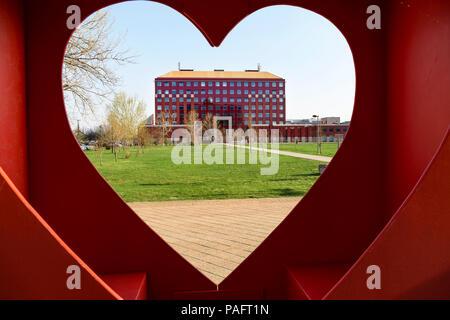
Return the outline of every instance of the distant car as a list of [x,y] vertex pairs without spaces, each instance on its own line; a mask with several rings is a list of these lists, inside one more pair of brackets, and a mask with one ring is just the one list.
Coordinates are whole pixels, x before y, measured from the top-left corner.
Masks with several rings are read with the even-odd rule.
[[80,148],[84,151],[88,150],[88,147],[86,145],[82,144],[80,144]]

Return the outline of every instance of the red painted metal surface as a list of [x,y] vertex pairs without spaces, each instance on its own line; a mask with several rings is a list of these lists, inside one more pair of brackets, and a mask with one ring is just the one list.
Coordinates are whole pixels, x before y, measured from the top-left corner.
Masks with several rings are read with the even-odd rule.
[[101,279],[104,281],[124,299],[127,300],[145,300],[148,298],[147,293],[147,277],[146,273],[127,273],[123,274],[116,274],[100,275]]
[[[0,299],[120,299],[119,295],[112,290],[80,259],[30,205],[0,167],[0,254],[1,258],[0,271]],[[67,268],[73,265],[80,266],[81,290],[69,290],[66,283],[69,276]]]
[[[0,115],[0,131],[26,150],[14,155],[8,147],[0,155],[0,163],[25,193],[28,185],[30,203],[43,218],[36,219],[36,213],[12,187],[0,187],[1,218],[11,237],[24,231],[26,235],[10,245],[3,241],[0,248],[8,259],[8,266],[0,265],[0,277],[22,284],[1,292],[1,298],[72,298],[60,288],[65,269],[60,269],[76,255],[84,262],[92,281],[76,298],[119,297],[93,273],[119,273],[142,272],[148,274],[147,287],[152,299],[183,297],[206,298],[286,298],[286,267],[346,263],[355,265],[328,294],[328,298],[387,298],[448,297],[447,287],[438,278],[447,279],[449,264],[446,256],[449,240],[444,233],[450,229],[450,220],[445,214],[449,209],[448,186],[448,141],[437,156],[433,158],[448,129],[450,118],[450,93],[447,89],[450,57],[448,39],[450,6],[448,1],[379,1],[383,17],[381,30],[370,30],[365,27],[367,7],[373,3],[369,1],[231,0],[224,1],[176,0],[161,1],[187,16],[202,32],[211,44],[218,46],[234,26],[252,12],[269,5],[284,4],[297,5],[317,12],[335,24],[349,42],[354,58],[357,82],[352,123],[344,142],[325,172],[291,213],[251,255],[219,285],[219,289],[173,250],[132,211],[102,178],[82,152],[72,134],[66,117],[61,86],[61,68],[65,45],[71,33],[66,27],[68,0],[23,1],[23,11],[19,1],[6,0],[1,3],[0,44],[6,44],[0,55],[12,63],[0,62],[0,96],[9,104],[8,116]],[[378,260],[389,284],[376,293],[363,288],[366,279],[361,273],[366,263],[377,264]],[[21,269],[14,270],[20,253],[31,262],[39,260],[40,270],[47,270],[46,284],[42,281],[33,282]],[[77,2],[84,17],[117,0],[82,0]],[[53,145],[57,145],[68,160],[63,163],[54,156]],[[377,124],[381,133],[376,135],[367,126]],[[79,202],[82,194],[97,194],[93,197]],[[26,129],[23,122],[25,102],[28,122]],[[438,225],[428,216],[429,212],[440,221]],[[50,241],[40,234],[49,234],[49,227],[52,231]],[[29,238],[36,247],[28,251]],[[12,79],[12,90],[4,79]],[[415,187],[428,165],[429,170]],[[25,55],[21,38],[26,44]],[[17,129],[4,119],[10,119]]]
[[24,29],[24,19],[23,6],[21,1],[0,1],[0,119],[0,165],[11,177],[22,193],[26,196],[28,191],[27,171],[26,112],[25,78],[25,52]]

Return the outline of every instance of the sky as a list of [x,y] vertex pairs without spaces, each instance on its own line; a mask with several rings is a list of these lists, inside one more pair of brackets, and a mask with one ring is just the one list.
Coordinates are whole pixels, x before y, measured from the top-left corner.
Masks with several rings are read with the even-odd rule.
[[[131,1],[107,7],[113,20],[112,38],[125,35],[122,46],[130,50],[131,54],[136,55],[136,64],[114,67],[114,71],[122,78],[119,90],[138,97],[146,102],[148,115],[154,114],[154,78],[177,69],[180,61],[182,68],[201,70],[225,69],[227,71],[242,71],[246,69],[256,69],[259,62],[263,71],[267,71],[286,79],[286,119],[302,119],[311,118],[314,113],[323,116],[340,116],[342,121],[349,121],[353,110],[355,91],[355,72],[352,54],[348,44],[341,32],[327,19],[308,10],[290,6],[274,6],[257,11],[239,23],[228,35],[219,47],[211,47],[199,30],[181,14],[166,6],[148,1]],[[104,115],[105,107],[101,106],[96,118],[85,118],[80,125],[85,128],[98,125]]]

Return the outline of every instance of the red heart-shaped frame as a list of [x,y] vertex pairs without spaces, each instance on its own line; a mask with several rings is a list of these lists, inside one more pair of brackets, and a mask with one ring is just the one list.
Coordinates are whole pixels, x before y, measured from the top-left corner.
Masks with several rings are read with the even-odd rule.
[[[146,272],[150,298],[324,298],[371,298],[410,297],[427,291],[449,294],[439,283],[425,280],[448,274],[450,263],[440,252],[448,252],[450,239],[441,232],[450,226],[450,219],[443,215],[450,206],[448,198],[426,202],[428,194],[443,195],[449,184],[440,175],[450,175],[445,163],[449,159],[447,134],[449,119],[449,93],[444,88],[448,75],[449,58],[446,34],[449,22],[449,3],[436,0],[424,5],[418,0],[409,1],[408,7],[401,1],[379,1],[384,17],[382,30],[369,30],[366,25],[368,1],[232,0],[223,1],[177,0],[160,1],[185,15],[199,28],[211,44],[217,46],[237,23],[256,10],[270,5],[283,4],[301,6],[324,16],[340,29],[352,49],[356,72],[356,93],[352,124],[345,141],[326,171],[292,212],[274,231],[218,288],[188,263],[140,220],[103,179],[79,149],[66,118],[61,83],[61,69],[65,45],[72,33],[66,27],[68,0],[31,1],[20,4],[8,0],[1,5],[9,16],[1,23],[8,28],[6,54],[17,53],[16,66],[0,64],[0,70],[6,70],[0,82],[0,92],[18,111],[1,119],[13,119],[21,130],[13,140],[25,146],[23,130],[27,132],[27,150],[5,159],[2,164],[12,181],[2,172],[3,181],[11,187],[0,189],[0,198],[11,211],[29,210],[40,223],[40,227],[30,228],[28,239],[34,239],[46,229],[64,250],[57,255],[54,248],[42,252],[49,259],[38,259],[36,255],[22,255],[22,262],[27,259],[37,264],[38,276],[47,280],[47,287],[40,282],[23,285],[37,297],[76,297],[93,298],[118,297],[95,274]],[[57,258],[65,252],[80,263],[90,279],[81,293],[70,295],[64,286],[65,273],[59,274],[56,268],[65,264]],[[365,268],[367,263],[380,265],[389,280],[380,291],[367,290]],[[103,7],[119,1],[77,1],[84,17]],[[11,254],[25,248],[26,239],[18,238],[13,231],[5,233],[10,243],[1,247]],[[431,225],[423,213],[424,204],[439,219],[439,225]],[[21,197],[13,181],[25,195],[28,189],[29,200],[40,216]],[[415,241],[405,228],[421,234],[421,241]],[[8,75],[15,90],[4,91]],[[20,280],[20,270],[3,282]],[[441,116],[430,121],[427,116],[430,109]],[[415,247],[404,256],[397,257],[409,244]],[[25,28],[26,51],[19,39]],[[8,290],[19,298],[25,289]],[[423,262],[418,270],[411,267],[419,258]],[[371,126],[377,126],[381,135],[373,134]],[[399,235],[409,237],[407,242],[399,241]],[[26,130],[23,124],[24,109],[27,117]],[[0,129],[11,136],[12,129]],[[441,238],[430,237],[437,230]],[[110,295],[99,293],[102,286]]]

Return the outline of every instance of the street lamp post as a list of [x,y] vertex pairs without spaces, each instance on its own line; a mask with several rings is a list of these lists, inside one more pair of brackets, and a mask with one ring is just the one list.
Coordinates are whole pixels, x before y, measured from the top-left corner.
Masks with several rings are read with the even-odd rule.
[[321,154],[321,150],[320,137],[320,130],[319,115],[313,115],[313,118],[316,118],[317,124],[317,154]]

